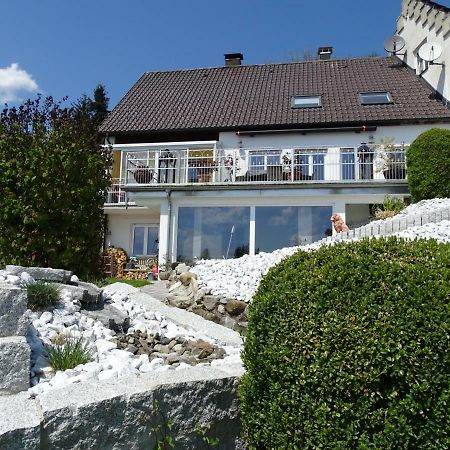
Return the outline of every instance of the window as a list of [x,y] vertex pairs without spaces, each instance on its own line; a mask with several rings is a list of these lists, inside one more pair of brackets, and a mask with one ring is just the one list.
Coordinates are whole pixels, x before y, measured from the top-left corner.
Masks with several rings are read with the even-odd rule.
[[271,252],[279,248],[308,244],[319,240],[324,237],[332,234],[330,219],[332,212],[332,206],[257,206],[255,209],[255,252]]
[[249,152],[249,172],[251,176],[260,175],[264,175],[265,177],[261,178],[261,181],[275,181],[281,178],[281,173],[282,169],[281,162],[281,150],[258,150]]
[[214,258],[218,259],[239,257],[244,254],[248,254],[249,248],[250,213],[250,207],[178,207],[177,249],[177,261],[192,262],[194,258],[209,259]]
[[294,180],[324,180],[324,166],[326,149],[299,149],[294,151],[294,165],[293,169],[294,175]]
[[340,158],[341,160],[341,180],[355,180],[355,162],[357,159],[355,156],[355,148],[341,148]]
[[132,250],[133,256],[149,256],[158,254],[158,225],[148,225],[144,224],[142,225],[133,225],[133,246]]
[[296,96],[292,97],[291,106],[293,108],[310,108],[321,107],[321,96],[319,95],[313,95],[311,96]]
[[393,102],[391,94],[388,92],[369,92],[367,93],[359,93],[361,104],[364,105],[389,104]]

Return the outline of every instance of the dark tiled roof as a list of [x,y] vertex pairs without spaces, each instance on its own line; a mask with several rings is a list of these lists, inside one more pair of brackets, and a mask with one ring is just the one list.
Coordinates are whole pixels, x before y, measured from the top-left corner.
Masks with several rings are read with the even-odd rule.
[[[450,110],[440,102],[433,98],[432,91],[409,69],[405,67],[394,57],[315,61],[297,63],[254,65],[145,73],[108,116],[100,128],[102,132],[118,133],[123,132],[151,132],[177,130],[213,129],[217,130],[236,129],[304,128],[318,126],[338,126],[354,124],[384,123],[394,121],[408,121],[450,119]],[[392,94],[393,104],[362,106],[357,92],[388,91]],[[291,96],[321,94],[323,107],[306,109],[291,109]]]

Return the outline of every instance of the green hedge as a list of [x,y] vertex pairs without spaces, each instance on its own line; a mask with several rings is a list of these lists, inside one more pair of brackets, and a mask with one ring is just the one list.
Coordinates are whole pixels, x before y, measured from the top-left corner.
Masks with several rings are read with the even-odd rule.
[[413,200],[415,202],[425,199],[450,197],[450,130],[434,128],[427,131],[418,136],[412,143],[407,152],[408,183],[410,192]]
[[249,449],[450,449],[450,359],[449,354],[450,246],[432,241],[407,242],[396,238],[389,238],[323,247],[314,253],[298,252],[270,270],[261,283],[249,311],[249,325],[243,356],[247,372],[242,380],[240,391],[243,424]]

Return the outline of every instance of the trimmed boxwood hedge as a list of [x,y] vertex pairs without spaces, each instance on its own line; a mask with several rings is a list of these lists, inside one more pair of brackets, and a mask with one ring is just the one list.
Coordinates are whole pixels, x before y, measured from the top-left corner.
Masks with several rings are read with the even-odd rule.
[[450,197],[450,130],[434,128],[423,133],[416,138],[407,150],[408,183],[413,202],[415,202],[425,199],[430,199],[438,197],[443,198]]
[[449,355],[450,245],[427,241],[410,242],[392,237],[337,244],[309,253],[300,251],[270,270],[261,282],[249,312],[249,323],[243,356],[247,372],[242,379],[240,390],[242,417],[245,437],[250,449],[450,449],[450,360]]

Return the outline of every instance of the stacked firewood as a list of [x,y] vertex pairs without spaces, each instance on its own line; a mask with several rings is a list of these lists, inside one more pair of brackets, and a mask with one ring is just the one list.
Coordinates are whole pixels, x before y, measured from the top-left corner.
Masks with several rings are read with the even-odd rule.
[[149,271],[147,270],[137,270],[133,271],[127,271],[123,276],[124,279],[129,280],[147,280]]
[[104,256],[108,256],[112,257],[114,269],[112,275],[121,278],[124,276],[124,272],[125,266],[127,259],[127,253],[121,248],[111,247],[104,251]]

